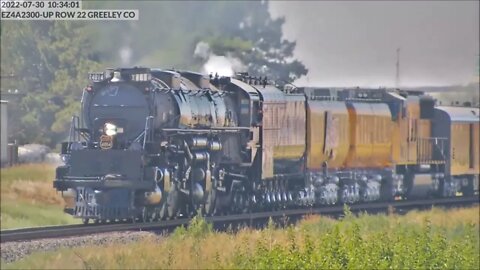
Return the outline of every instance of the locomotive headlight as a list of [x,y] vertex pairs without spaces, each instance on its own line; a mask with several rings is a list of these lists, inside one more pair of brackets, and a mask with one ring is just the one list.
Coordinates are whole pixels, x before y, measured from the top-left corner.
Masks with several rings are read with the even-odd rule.
[[117,129],[116,125],[110,123],[106,123],[104,126],[104,130],[105,134],[109,136],[113,136],[117,134]]
[[122,74],[118,71],[114,71],[112,76],[113,78],[109,81],[113,82],[117,82],[122,81]]

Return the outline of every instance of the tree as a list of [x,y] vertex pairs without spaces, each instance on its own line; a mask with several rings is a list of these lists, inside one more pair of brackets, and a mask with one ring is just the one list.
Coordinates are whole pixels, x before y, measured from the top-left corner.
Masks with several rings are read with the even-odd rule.
[[123,65],[118,52],[123,46],[131,49],[132,60],[130,65],[136,65],[195,70],[200,70],[206,59],[196,59],[192,57],[197,44],[202,41],[208,43],[214,55],[230,55],[241,60],[246,67],[246,71],[257,76],[267,76],[274,79],[293,80],[307,74],[307,69],[300,61],[293,59],[293,51],[297,43],[282,39],[282,29],[285,19],[281,18],[273,20],[268,10],[268,1],[161,1],[157,2],[145,1],[127,1],[120,3],[116,1],[108,1],[97,4],[104,8],[138,8],[141,15],[140,21],[127,22],[105,23],[99,29],[102,34],[97,38],[96,43],[101,44],[100,48],[109,48],[101,53],[108,56],[117,65]]
[[[205,62],[193,57],[196,46],[200,41],[207,42],[215,55],[230,55],[241,60],[248,72],[256,76],[267,76],[272,79],[293,80],[307,73],[305,66],[292,57],[296,43],[282,39],[283,18],[273,20],[268,11],[268,4],[254,1],[92,1],[86,1],[83,7],[87,9],[140,9],[140,21],[85,22],[73,21],[1,21],[1,74],[16,73],[18,81],[2,81],[2,90],[10,88],[22,90],[26,93],[17,107],[9,106],[10,114],[11,136],[21,143],[43,143],[53,146],[64,139],[67,133],[71,116],[79,113],[81,92],[87,82],[87,72],[100,71],[107,67],[141,65],[151,67],[186,69],[199,71]],[[120,52],[125,49],[130,52],[130,61],[121,58]]]
[[239,59],[246,65],[246,71],[255,76],[267,76],[275,80],[292,81],[302,76],[307,74],[308,70],[300,61],[293,59],[293,54],[296,43],[282,38],[282,26],[285,22],[285,18],[272,19],[268,10],[268,2],[261,2],[253,1],[248,3],[250,12],[245,17],[234,31],[207,39],[213,53],[219,55],[230,54]]
[[[15,73],[18,79],[15,83],[15,88],[23,90],[26,95],[20,102],[18,108],[8,108],[15,113],[9,113],[10,123],[16,123],[15,127],[10,135],[22,143],[34,142],[47,144],[53,147],[65,137],[72,114],[78,114],[81,91],[86,84],[88,71],[99,68],[98,57],[92,49],[88,28],[83,23],[63,21],[42,21],[38,22],[18,22],[7,24],[2,24],[1,41],[2,52],[1,73]],[[2,83],[2,88],[8,87]]]

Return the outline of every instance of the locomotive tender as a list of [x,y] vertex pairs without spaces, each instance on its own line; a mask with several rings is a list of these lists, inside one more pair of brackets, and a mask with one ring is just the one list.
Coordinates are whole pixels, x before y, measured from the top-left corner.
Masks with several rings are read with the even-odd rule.
[[[456,196],[478,194],[479,170],[479,109],[462,107],[436,107],[433,99],[424,93],[382,89],[295,88],[282,90],[270,84],[266,78],[255,78],[242,73],[234,77],[209,77],[193,72],[140,68],[120,68],[89,74],[90,84],[84,89],[82,99],[82,117],[73,117],[69,140],[62,144],[62,156],[66,164],[57,168],[54,187],[63,194],[66,202],[65,211],[87,223],[91,219],[97,222],[124,220],[150,220],[171,218],[200,212],[207,215],[260,211],[268,209],[419,198],[430,196]],[[416,178],[420,173],[429,177]]]

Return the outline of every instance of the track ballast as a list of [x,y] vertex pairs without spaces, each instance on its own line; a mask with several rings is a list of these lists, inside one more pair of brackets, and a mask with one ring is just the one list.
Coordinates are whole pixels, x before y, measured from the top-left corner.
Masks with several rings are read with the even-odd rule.
[[[70,237],[102,233],[124,231],[161,231],[170,230],[189,223],[190,218],[179,218],[179,219],[139,223],[115,223],[111,224],[71,225],[40,227],[5,230],[0,231],[0,238],[2,243],[16,241],[25,241],[38,239]],[[286,218],[294,220],[305,215],[318,214],[338,216],[344,212],[344,206],[338,205],[339,206],[315,207],[304,209],[286,209],[267,212],[249,213],[224,216],[215,216],[205,217],[205,220],[213,224],[217,227],[225,227],[229,224],[239,224],[252,225],[272,218],[276,219],[281,218]],[[409,201],[380,202],[374,203],[349,205],[350,211],[354,213],[362,212],[375,213],[389,211],[393,210],[399,212],[415,209],[425,209],[433,206],[456,207],[479,204],[480,200],[479,196],[451,198],[444,198]]]

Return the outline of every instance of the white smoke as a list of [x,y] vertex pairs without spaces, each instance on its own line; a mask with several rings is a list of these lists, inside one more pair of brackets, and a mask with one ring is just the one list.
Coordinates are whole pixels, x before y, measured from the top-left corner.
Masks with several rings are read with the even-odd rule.
[[125,66],[129,66],[131,61],[132,50],[129,46],[125,46],[119,50],[119,53],[122,65]]
[[241,61],[237,58],[230,56],[220,56],[211,54],[206,62],[203,67],[203,71],[208,74],[217,74],[220,76],[233,76],[237,72],[244,70],[244,67]]
[[229,54],[225,55],[227,56],[216,55],[211,52],[209,44],[201,40],[196,46],[194,52],[194,56],[201,59],[206,61],[202,68],[204,73],[209,74],[217,74],[220,76],[233,76],[236,72],[245,71],[245,65],[241,61],[241,60]]
[[209,57],[210,53],[210,48],[209,44],[203,41],[201,41],[197,43],[197,44],[194,51],[194,56],[202,59],[206,59]]

